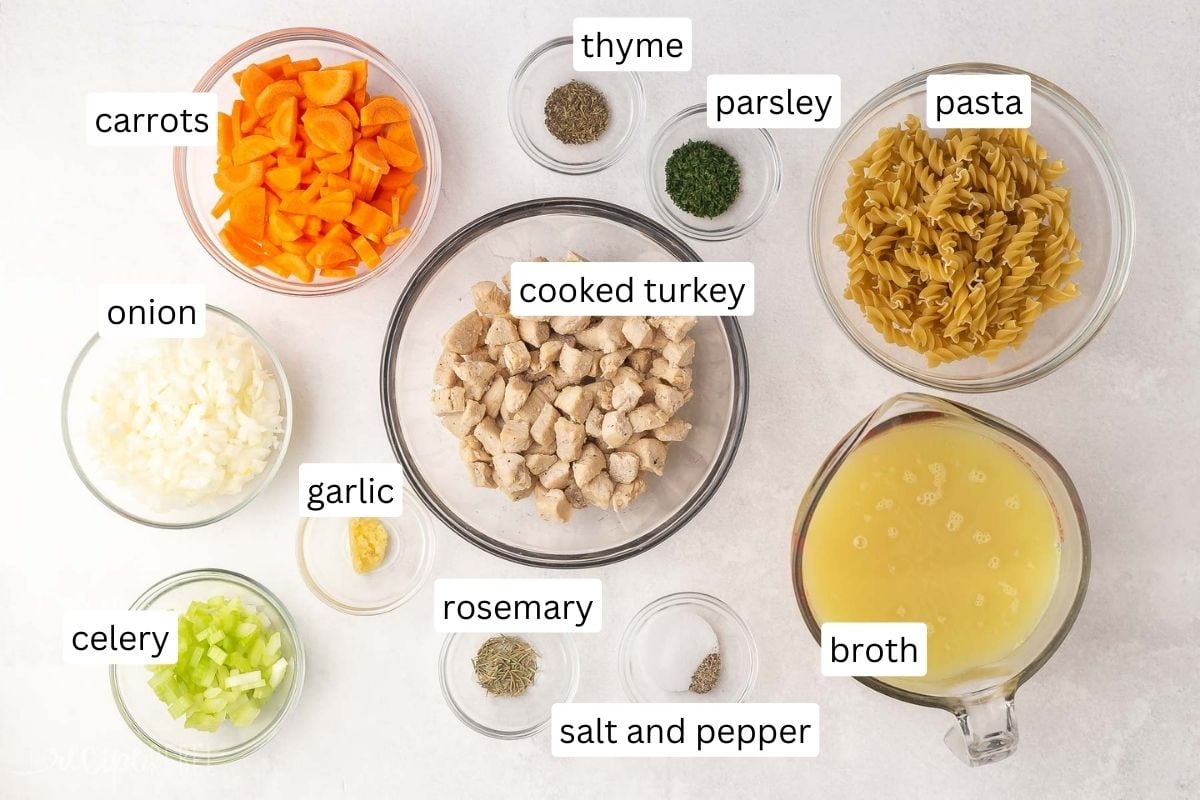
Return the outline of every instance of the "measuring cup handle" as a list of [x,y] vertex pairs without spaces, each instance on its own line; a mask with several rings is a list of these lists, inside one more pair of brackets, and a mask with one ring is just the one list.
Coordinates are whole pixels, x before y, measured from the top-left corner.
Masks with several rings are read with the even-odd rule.
[[1014,699],[1011,695],[996,694],[985,697],[965,699],[962,706],[955,713],[957,725],[949,730],[944,739],[948,748],[966,764],[973,767],[992,763],[1002,760],[1015,752],[1018,742],[1018,733],[1015,715]]

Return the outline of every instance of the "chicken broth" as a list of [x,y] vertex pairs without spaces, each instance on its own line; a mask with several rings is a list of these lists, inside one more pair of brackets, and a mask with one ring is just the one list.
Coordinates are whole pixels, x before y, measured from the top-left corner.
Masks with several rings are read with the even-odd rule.
[[902,680],[908,686],[966,682],[1006,658],[1027,639],[1045,613],[1058,578],[1060,533],[1054,506],[1037,474],[1013,449],[966,425],[946,418],[901,423],[860,443],[834,474],[814,510],[803,547],[803,584],[810,607],[817,622],[925,622],[929,629],[927,676]]

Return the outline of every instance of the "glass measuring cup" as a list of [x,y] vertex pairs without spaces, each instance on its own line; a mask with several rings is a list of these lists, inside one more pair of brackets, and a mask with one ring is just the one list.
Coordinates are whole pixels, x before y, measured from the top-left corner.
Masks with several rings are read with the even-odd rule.
[[912,422],[945,419],[979,432],[1012,450],[1033,471],[1042,484],[1054,508],[1058,523],[1059,569],[1057,581],[1046,610],[1031,633],[1019,646],[995,663],[969,673],[967,677],[939,684],[924,684],[900,678],[857,678],[866,686],[901,701],[944,709],[955,715],[956,723],[945,736],[946,745],[968,765],[977,766],[998,761],[1011,755],[1019,743],[1014,707],[1015,691],[1053,655],[1069,631],[1083,602],[1090,568],[1090,545],[1086,521],[1076,489],[1060,464],[1037,441],[1002,420],[965,405],[923,394],[907,393],[890,398],[854,428],[838,444],[824,462],[805,495],[797,513],[792,540],[793,585],[798,603],[811,634],[820,642],[820,626],[809,603],[803,578],[803,564],[806,536],[815,511],[829,483],[847,458],[863,443],[897,425]]

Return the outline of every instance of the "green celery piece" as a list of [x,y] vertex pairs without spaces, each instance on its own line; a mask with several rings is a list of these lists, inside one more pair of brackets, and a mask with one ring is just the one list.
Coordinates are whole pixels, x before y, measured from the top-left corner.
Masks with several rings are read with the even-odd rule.
[[224,664],[225,661],[228,655],[225,650],[215,645],[213,645],[208,648],[207,653],[208,658],[219,665]]
[[281,658],[271,666],[268,683],[272,690],[278,687],[286,674],[288,663],[286,659]]

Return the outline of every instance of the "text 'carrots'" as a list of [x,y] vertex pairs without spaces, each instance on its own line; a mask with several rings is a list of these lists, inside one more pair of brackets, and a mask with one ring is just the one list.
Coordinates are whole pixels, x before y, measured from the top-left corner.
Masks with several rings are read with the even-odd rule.
[[230,255],[249,268],[264,268],[286,279],[310,283],[317,278],[342,279],[355,277],[361,265],[374,270],[386,249],[404,240],[410,233],[403,220],[418,189],[412,178],[424,165],[407,107],[394,97],[367,94],[368,64],[363,59],[324,68],[318,59],[294,60],[285,55],[234,73],[241,95],[228,113],[219,113],[217,170],[213,178],[222,195],[211,212],[219,219],[229,214],[219,236]]

